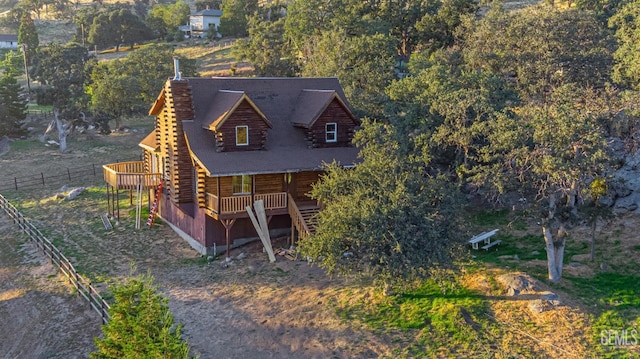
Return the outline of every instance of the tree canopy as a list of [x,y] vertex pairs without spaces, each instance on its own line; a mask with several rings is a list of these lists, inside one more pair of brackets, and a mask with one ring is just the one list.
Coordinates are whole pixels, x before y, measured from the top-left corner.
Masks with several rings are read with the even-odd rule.
[[0,64],[0,137],[7,135],[12,136],[20,135],[25,132],[21,126],[21,121],[26,118],[27,110],[27,105],[26,98],[22,96],[23,88],[18,82],[16,78],[19,72],[15,59],[19,59],[19,55],[14,52],[9,52]]
[[312,196],[322,202],[325,207],[318,215],[317,233],[299,243],[302,253],[316,261],[329,272],[369,278],[387,286],[401,285],[430,275],[434,269],[450,268],[463,252],[458,249],[463,244],[462,227],[458,214],[463,202],[455,185],[442,176],[430,172],[429,165],[424,159],[406,152],[406,145],[399,143],[405,141],[393,126],[365,121],[362,130],[358,132],[356,142],[362,149],[362,162],[353,169],[341,169],[338,164],[331,164],[321,182],[313,187]]
[[88,39],[89,42],[102,48],[114,46],[118,52],[120,45],[124,44],[132,46],[136,43],[150,38],[150,33],[148,27],[135,15],[129,9],[120,9],[104,13],[100,13],[95,17],[89,30]]
[[95,338],[97,351],[90,353],[90,359],[153,358],[189,358],[189,346],[181,337],[182,326],[174,324],[174,318],[168,307],[168,299],[158,294],[150,275],[131,278],[124,282],[111,288],[114,296],[114,301],[109,311],[111,319],[106,325],[102,326],[103,338]]

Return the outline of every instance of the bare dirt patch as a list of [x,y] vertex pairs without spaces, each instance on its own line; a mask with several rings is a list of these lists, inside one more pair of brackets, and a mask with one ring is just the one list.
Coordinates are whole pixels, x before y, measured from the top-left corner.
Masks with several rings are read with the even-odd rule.
[[14,225],[3,212],[0,216],[0,316],[1,320],[0,331],[0,357],[7,358],[85,358],[93,348],[93,337],[100,334],[99,320],[84,302],[80,301],[70,288],[56,272],[55,268],[30,244],[10,234],[14,229]]

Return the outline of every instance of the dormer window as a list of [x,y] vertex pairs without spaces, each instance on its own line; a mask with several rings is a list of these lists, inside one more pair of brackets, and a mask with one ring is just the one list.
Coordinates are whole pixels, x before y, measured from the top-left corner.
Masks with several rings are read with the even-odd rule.
[[248,135],[248,126],[244,125],[245,126],[237,126],[235,127],[236,131],[236,146],[246,146],[249,144]]
[[333,142],[337,142],[337,123],[327,123],[325,126],[325,139],[327,143]]

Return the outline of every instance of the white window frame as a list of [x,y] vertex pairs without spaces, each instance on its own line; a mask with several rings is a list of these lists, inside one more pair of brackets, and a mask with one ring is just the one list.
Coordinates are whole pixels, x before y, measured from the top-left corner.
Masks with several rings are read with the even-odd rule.
[[[236,146],[248,146],[249,144],[249,135],[248,126],[246,125],[242,125],[240,126],[236,126],[235,129],[236,134],[235,132],[236,137],[235,142],[236,140]],[[244,143],[239,143],[238,141],[239,137],[238,139],[239,130],[240,128],[244,128],[246,132],[246,142]]]
[[[237,175],[232,177],[232,189],[233,195],[247,195],[252,193],[253,179],[251,175]],[[240,183],[241,191],[236,193],[236,189],[234,183],[234,179],[239,177],[240,179]],[[245,187],[247,187],[248,185],[248,191],[245,191]],[[248,183],[246,182],[244,181],[248,181]]]
[[[337,123],[333,122],[335,123],[326,123],[325,126],[325,141],[328,143],[333,143],[337,142]],[[334,130],[329,130],[329,126],[330,126],[333,125]],[[329,138],[330,133],[331,134],[333,135],[333,139],[329,139]]]

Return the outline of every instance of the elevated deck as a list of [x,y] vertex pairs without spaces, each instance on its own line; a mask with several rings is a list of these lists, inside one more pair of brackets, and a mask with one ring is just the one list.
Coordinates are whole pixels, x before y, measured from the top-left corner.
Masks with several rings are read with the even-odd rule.
[[139,184],[141,184],[143,189],[156,188],[162,179],[162,173],[144,173],[144,161],[133,161],[129,162],[122,162],[103,165],[104,180],[111,186],[119,190],[124,189],[133,190],[137,189]]

